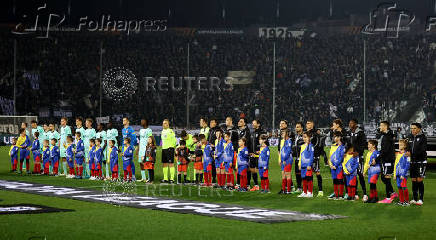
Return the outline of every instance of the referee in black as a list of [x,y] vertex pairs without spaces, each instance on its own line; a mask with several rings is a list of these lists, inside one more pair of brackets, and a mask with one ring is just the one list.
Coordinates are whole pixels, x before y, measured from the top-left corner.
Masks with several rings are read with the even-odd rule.
[[[423,179],[425,178],[425,174],[427,161],[427,152],[426,154],[427,146],[427,139],[422,131],[422,127],[420,123],[412,123],[410,128],[411,130],[411,134],[408,138],[411,152],[410,176],[412,180],[412,185],[413,199],[410,203],[412,204],[421,205],[423,204],[424,190],[424,186]],[[419,194],[419,201],[418,198],[418,192]]]

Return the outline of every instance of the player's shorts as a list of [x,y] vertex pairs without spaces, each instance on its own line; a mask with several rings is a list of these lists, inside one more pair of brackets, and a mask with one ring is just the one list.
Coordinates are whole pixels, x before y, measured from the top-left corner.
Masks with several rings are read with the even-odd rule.
[[63,143],[61,143],[59,148],[60,152],[60,156],[61,158],[65,158],[66,156],[66,149],[67,148],[63,147]]
[[93,170],[97,169],[94,167],[97,165],[93,162],[95,161],[89,161],[88,166],[89,164],[89,169]]
[[162,163],[174,163],[174,148],[169,148],[167,149],[162,149]]
[[20,149],[19,154],[20,161],[23,161],[25,159],[29,159],[30,157],[30,151],[26,149]]
[[249,160],[249,168],[258,168],[258,157],[250,157]]
[[221,168],[222,162],[222,160],[216,159],[215,160],[215,168]]
[[332,180],[333,179],[343,179],[344,177],[344,175],[341,167],[337,167],[336,169],[331,169]]
[[210,161],[209,163],[205,164],[207,163],[203,163],[203,168],[204,172],[211,172],[212,170],[212,164]]
[[291,172],[292,168],[292,164],[288,163],[288,164],[282,162],[281,165],[281,171],[287,172]]
[[194,168],[195,170],[199,170],[199,171],[203,170],[203,162],[194,162]]
[[357,177],[354,175],[346,175],[347,186],[356,186],[357,184]]
[[245,175],[243,174],[247,175],[247,166],[242,166],[237,169],[237,173],[240,175]]
[[318,156],[319,157],[314,157],[312,165],[312,168],[313,172],[320,172],[320,157]]
[[263,169],[259,169],[259,174],[261,178],[268,178],[268,169],[265,169],[261,168]]
[[74,167],[74,161],[72,157],[67,157],[66,160],[69,167],[72,168]]
[[143,163],[144,165],[144,169],[148,170],[149,169],[154,169],[154,163],[150,161],[145,161],[147,162]]
[[399,177],[396,178],[397,187],[400,188],[407,188],[407,177],[405,177],[402,179]]
[[393,173],[394,167],[392,163],[382,163],[382,174],[388,176],[392,175]]
[[302,178],[309,177],[313,176],[313,169],[307,170],[307,168],[305,168],[303,169],[302,167],[301,172],[301,176]]
[[113,173],[118,172],[118,164],[114,164],[111,168],[111,172]]
[[131,162],[133,161],[123,161],[123,170],[127,170],[130,169],[131,171]]
[[363,157],[359,156],[359,162],[357,170],[358,175],[362,175],[364,170],[365,161],[364,161]]
[[82,165],[84,160],[84,158],[82,157],[77,157],[76,156],[75,161],[77,165]]
[[225,172],[231,174],[233,173],[233,169],[230,165],[230,162],[225,162],[224,164]]
[[370,174],[372,175],[368,175],[368,183],[371,184],[376,184],[378,179],[379,174]]
[[411,162],[410,165],[410,177],[413,178],[425,178],[427,161],[420,161],[418,162]]
[[181,164],[177,166],[178,170],[178,172],[186,172],[187,170],[187,166],[189,165],[185,164]]
[[87,145],[84,145],[84,153],[85,159],[88,159],[89,157],[89,147],[91,146]]

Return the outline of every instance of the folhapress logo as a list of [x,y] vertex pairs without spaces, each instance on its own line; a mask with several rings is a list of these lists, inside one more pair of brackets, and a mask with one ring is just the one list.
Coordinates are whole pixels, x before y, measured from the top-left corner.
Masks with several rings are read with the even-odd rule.
[[381,34],[388,38],[398,38],[400,32],[409,31],[410,29],[410,25],[414,22],[415,18],[414,14],[408,10],[398,8],[396,3],[380,3],[376,9],[372,10],[369,16],[370,23],[366,25],[362,29],[362,33],[367,34]]
[[[103,15],[97,19],[92,19],[87,16],[80,17],[80,21],[77,27],[62,27],[62,25],[65,21],[66,17],[65,14],[57,14],[48,12],[47,4],[44,3],[43,5],[37,8],[37,12],[34,21],[29,19],[28,15],[23,15],[22,22],[18,23],[12,31],[13,34],[22,35],[35,34],[37,38],[48,38],[51,31],[66,31],[73,32],[78,31],[101,32],[126,32],[128,36],[131,33],[135,32],[137,33],[142,31],[149,32],[161,32],[167,30],[167,19],[144,19],[138,20],[112,19],[111,15]],[[43,18],[46,16],[46,21],[41,20],[40,17]]]

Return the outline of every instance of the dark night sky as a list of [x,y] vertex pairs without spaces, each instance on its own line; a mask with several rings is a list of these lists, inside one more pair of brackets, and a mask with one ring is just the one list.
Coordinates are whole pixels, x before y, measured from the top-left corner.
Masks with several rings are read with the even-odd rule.
[[[84,0],[71,0],[71,13],[70,22],[79,23],[79,17],[87,16],[97,18],[103,14],[110,14],[114,17],[119,17],[125,19],[135,19],[168,18],[169,9],[171,9],[170,26],[209,27],[224,26],[241,27],[253,24],[273,24],[276,20],[276,0],[156,0],[152,1],[128,0],[106,0],[102,1]],[[277,21],[277,25],[289,25],[302,20],[314,20],[320,17],[328,17],[329,11],[329,0],[280,0],[280,17]],[[16,23],[23,14],[31,14],[36,12],[36,7],[46,3],[52,13],[67,13],[69,0],[2,0],[3,5],[1,9],[0,22],[5,23]],[[380,3],[388,1],[372,0],[333,0],[334,18],[343,18],[351,14],[367,14]],[[429,15],[436,15],[432,13],[434,0],[396,0],[398,6],[409,10],[415,13],[417,17],[422,18]],[[222,5],[226,10],[226,22],[222,18]],[[14,17],[13,10],[14,3],[16,7],[16,13]]]

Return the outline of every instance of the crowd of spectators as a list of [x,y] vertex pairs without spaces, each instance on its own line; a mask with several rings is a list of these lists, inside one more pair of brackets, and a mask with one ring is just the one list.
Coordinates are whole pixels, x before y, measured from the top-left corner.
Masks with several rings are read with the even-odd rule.
[[[361,35],[307,35],[297,38],[273,40],[244,35],[240,36],[220,36],[204,35],[184,36],[168,34],[152,34],[125,35],[94,33],[54,33],[47,39],[17,38],[17,114],[30,114],[37,115],[43,110],[66,109],[74,115],[87,116],[99,116],[100,73],[115,67],[129,68],[136,76],[139,86],[134,94],[119,103],[103,96],[102,115],[129,114],[132,119],[147,117],[151,124],[160,124],[163,118],[169,118],[176,126],[186,126],[186,87],[181,91],[145,91],[145,77],[218,77],[223,80],[230,71],[256,71],[251,84],[235,85],[231,90],[213,91],[191,91],[190,122],[197,123],[200,116],[213,116],[222,121],[228,115],[235,117],[246,116],[250,119],[257,118],[271,128],[272,114],[274,41],[276,60],[275,76],[276,80],[276,119],[287,119],[293,123],[307,119],[315,119],[320,127],[326,127],[335,117],[363,119],[364,40],[366,43],[366,102],[368,119],[378,120],[386,117],[385,113],[389,112],[390,121],[399,120],[401,107],[412,101],[421,106],[428,116],[434,115],[436,105],[431,91],[433,71],[435,60],[432,45],[434,37],[421,35],[406,35],[396,39],[377,37],[366,38]],[[1,33],[0,60],[1,96],[11,99],[13,95],[10,81],[13,75],[13,55],[14,35]],[[100,66],[100,52],[102,48],[102,66]]]

